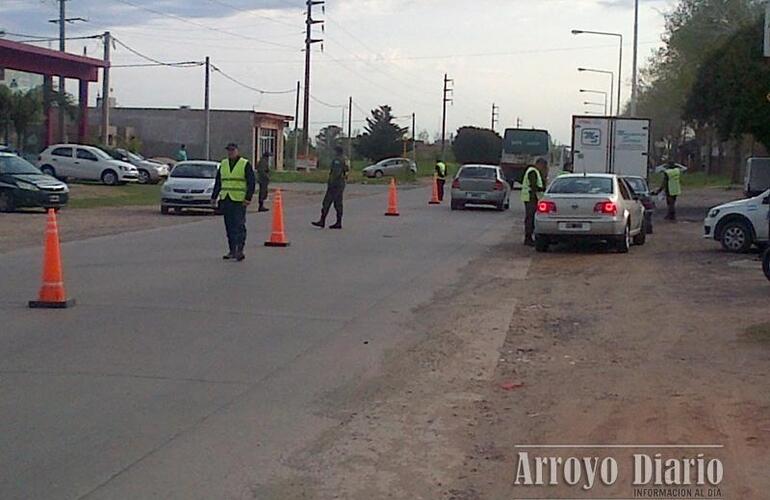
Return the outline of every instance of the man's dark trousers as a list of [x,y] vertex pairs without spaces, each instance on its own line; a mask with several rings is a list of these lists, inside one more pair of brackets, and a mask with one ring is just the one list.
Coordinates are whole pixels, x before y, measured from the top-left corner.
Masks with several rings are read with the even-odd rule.
[[342,221],[343,211],[343,197],[345,186],[343,185],[336,186],[328,186],[322,205],[321,221],[325,221],[331,206],[333,203],[336,213],[338,222]]
[[531,241],[534,233],[535,223],[535,216],[538,204],[537,199],[533,201],[525,202],[525,241]]
[[229,248],[231,254],[242,250],[245,246],[247,233],[246,226],[246,208],[245,204],[233,201],[228,198],[226,198],[220,202],[220,209],[224,217],[225,224]]
[[668,195],[666,196],[667,204],[667,214],[665,218],[667,220],[676,220],[676,205],[677,197]]
[[439,178],[437,181],[438,193],[438,197],[439,201],[443,201],[444,197],[445,189],[445,184],[446,180],[444,179]]
[[260,179],[258,183],[259,188],[258,199],[259,207],[263,207],[264,203],[268,196],[269,180]]

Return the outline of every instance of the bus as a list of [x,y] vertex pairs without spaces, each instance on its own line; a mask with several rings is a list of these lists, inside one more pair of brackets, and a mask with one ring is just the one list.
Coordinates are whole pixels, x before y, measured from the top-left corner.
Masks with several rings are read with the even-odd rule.
[[505,130],[503,141],[503,148],[500,165],[509,184],[513,187],[515,181],[521,183],[525,170],[529,165],[533,165],[539,157],[551,162],[551,136],[547,130],[533,129],[510,128]]

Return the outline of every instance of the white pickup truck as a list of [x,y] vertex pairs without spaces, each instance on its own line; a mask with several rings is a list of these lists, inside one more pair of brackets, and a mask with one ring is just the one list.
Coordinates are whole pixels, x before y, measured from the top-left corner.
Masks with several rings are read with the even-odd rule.
[[747,252],[753,245],[766,246],[770,237],[770,219],[770,189],[757,196],[751,198],[734,201],[710,209],[704,221],[704,238],[718,240],[725,250],[733,252]]

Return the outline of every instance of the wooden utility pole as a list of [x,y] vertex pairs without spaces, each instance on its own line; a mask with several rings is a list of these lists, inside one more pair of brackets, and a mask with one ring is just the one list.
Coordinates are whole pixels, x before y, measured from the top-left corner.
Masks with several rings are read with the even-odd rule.
[[353,100],[352,96],[349,97],[348,116],[348,134],[347,155],[349,160],[352,161],[352,114]]
[[493,131],[495,131],[499,119],[499,106],[498,106],[494,103],[493,102],[492,107],[491,129]]
[[[66,24],[78,21],[86,21],[86,19],[80,17],[66,18],[66,0],[59,0],[59,18],[48,21],[59,25],[59,49],[62,53],[66,51]],[[63,96],[66,94],[65,79],[59,75],[59,81],[58,88],[59,98],[57,112],[58,112],[59,142],[65,142],[65,119],[64,112],[61,105],[63,101]]]
[[105,65],[103,69],[102,105],[101,114],[102,127],[101,128],[102,134],[101,141],[104,146],[109,146],[110,110],[110,75],[111,47],[112,43],[111,34],[108,30],[103,36],[104,50],[104,61]]
[[206,55],[205,62],[205,79],[204,100],[205,122],[205,130],[204,145],[205,157],[207,160],[211,160],[211,145],[210,140],[211,136],[210,101],[210,57]]
[[297,81],[296,99],[295,116],[294,136],[293,153],[293,168],[297,171],[297,164],[298,152],[299,140],[300,140],[298,131],[299,125],[300,91],[301,93],[301,82]]
[[417,160],[416,151],[417,146],[416,129],[416,114],[412,112],[412,140],[413,144],[412,151],[412,159],[416,164]]
[[453,88],[450,88],[450,84],[454,81],[449,79],[447,74],[444,75],[443,92],[443,99],[442,122],[441,147],[441,157],[442,161],[445,160],[446,131],[447,103],[453,103],[453,98],[448,96],[453,95]]
[[326,2],[323,0],[306,0],[306,28],[305,51],[304,97],[303,118],[303,128],[302,137],[305,157],[309,155],[310,146],[309,137],[309,114],[311,70],[311,48],[313,44],[322,42],[322,39],[314,39],[312,36],[312,27],[316,24],[321,24],[325,21],[313,19],[313,7],[316,5],[322,5]]

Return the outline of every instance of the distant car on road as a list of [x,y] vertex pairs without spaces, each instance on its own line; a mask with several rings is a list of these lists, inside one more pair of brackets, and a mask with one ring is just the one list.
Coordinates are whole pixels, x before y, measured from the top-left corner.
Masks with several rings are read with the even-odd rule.
[[168,165],[145,158],[141,155],[122,148],[101,148],[114,159],[131,164],[137,168],[138,174],[138,182],[141,184],[156,184],[168,177],[169,171]]
[[161,191],[161,213],[166,214],[172,209],[176,212],[180,212],[186,208],[200,210],[217,210],[217,203],[211,200],[219,165],[218,163],[209,161],[184,161],[176,164],[170,174],[168,179],[164,184]]
[[370,178],[379,178],[385,176],[391,176],[408,171],[415,173],[417,172],[417,166],[412,160],[404,158],[393,158],[382,160],[376,164],[365,167],[362,171],[363,175]]
[[605,241],[613,245],[620,253],[627,253],[632,244],[643,245],[646,239],[644,208],[638,197],[621,177],[613,174],[571,174],[556,178],[538,203],[535,219],[535,246],[537,251],[544,252],[554,243],[582,239],[591,239]]
[[58,144],[47,147],[38,157],[38,166],[42,172],[48,175],[62,179],[69,178],[74,179],[100,181],[107,185],[117,185],[138,181],[138,171],[133,165],[114,159],[97,147],[74,144]]
[[653,234],[653,217],[656,207],[647,181],[644,177],[630,176],[623,176],[623,178],[631,189],[639,198],[639,200],[645,208],[645,226],[647,234]]
[[12,212],[21,207],[34,207],[53,208],[57,209],[67,204],[69,193],[68,187],[62,182],[52,177],[46,175],[30,163],[14,154],[0,152],[0,212]]
[[450,205],[452,210],[462,209],[467,205],[491,205],[500,211],[510,208],[510,198],[511,188],[504,176],[503,170],[499,166],[467,164],[461,167],[453,180],[451,187],[451,200]]
[[733,201],[710,209],[704,221],[704,238],[718,240],[724,249],[731,252],[746,252],[754,245],[766,245],[770,239],[768,224],[768,212],[770,208],[770,189],[757,196],[752,198]]

